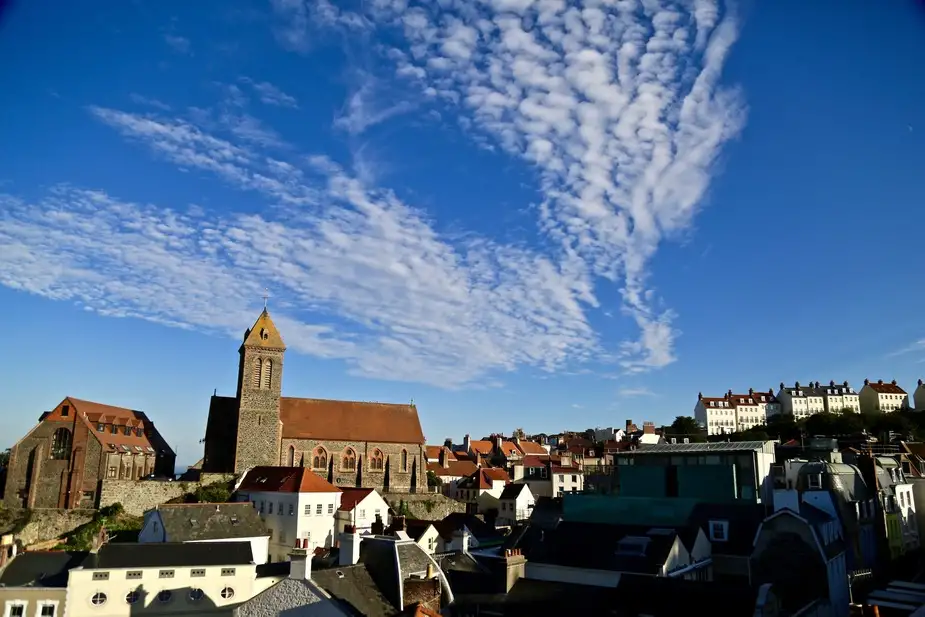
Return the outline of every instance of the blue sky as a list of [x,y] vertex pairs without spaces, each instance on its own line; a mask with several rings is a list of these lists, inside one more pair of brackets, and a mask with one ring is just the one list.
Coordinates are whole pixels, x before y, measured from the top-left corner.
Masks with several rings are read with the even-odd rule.
[[641,2],[569,4],[555,0],[407,3],[403,0],[163,3],[143,0],[92,7],[42,0],[13,3],[0,23],[0,144],[0,318],[7,324],[0,376],[0,446],[9,446],[65,394],[146,410],[186,463],[198,459],[210,393],[233,393],[239,338],[260,312],[264,287],[270,289],[270,309],[288,345],[284,390],[287,395],[401,402],[415,399],[428,441],[523,428],[529,432],[670,419],[691,412],[697,394],[774,387],[781,381],[897,379],[909,389],[925,371],[925,329],[919,315],[925,296],[915,242],[925,221],[925,10],[916,2]]

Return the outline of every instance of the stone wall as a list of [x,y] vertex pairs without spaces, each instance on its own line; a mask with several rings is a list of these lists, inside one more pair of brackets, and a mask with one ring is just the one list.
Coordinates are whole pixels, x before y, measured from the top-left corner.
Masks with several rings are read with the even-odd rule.
[[27,546],[57,538],[91,521],[95,514],[94,510],[35,509],[31,513],[29,521],[21,531],[15,536]]
[[[418,491],[426,488],[426,469],[423,446],[416,444],[404,444],[356,441],[282,439],[283,460],[276,464],[287,466],[290,448],[294,448],[293,463],[298,466],[304,458],[304,465],[339,487],[356,487],[373,488],[380,492],[388,491],[409,492],[413,481]],[[342,462],[347,448],[352,449],[356,456],[356,469],[344,470]],[[324,469],[313,469],[314,455],[318,447],[324,449],[326,464]],[[383,455],[383,470],[372,470],[370,462],[377,450]],[[407,452],[407,470],[401,471],[401,455],[403,450]]]
[[452,513],[460,512],[465,513],[467,504],[436,493],[384,493],[383,497],[394,511],[398,512],[401,503],[404,502],[407,507],[408,515],[413,518],[423,520],[441,520]]
[[99,507],[103,507],[117,503],[121,504],[127,514],[139,516],[151,508],[194,491],[200,487],[224,481],[230,481],[234,476],[219,474],[206,474],[199,482],[173,482],[146,480],[137,481],[131,480],[103,479]]

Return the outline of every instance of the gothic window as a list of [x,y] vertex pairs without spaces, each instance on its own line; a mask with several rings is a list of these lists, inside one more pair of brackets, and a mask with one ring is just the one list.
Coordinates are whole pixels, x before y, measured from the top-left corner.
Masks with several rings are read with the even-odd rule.
[[63,427],[56,430],[53,436],[51,451],[51,458],[58,460],[68,460],[70,456],[72,436],[70,431]]
[[356,455],[353,449],[348,447],[344,452],[342,458],[342,464],[341,466],[343,470],[356,470]]
[[404,448],[401,452],[401,472],[408,472],[408,452]]
[[261,388],[266,389],[270,389],[271,385],[272,375],[272,360],[266,359],[263,364],[262,381]]
[[327,463],[327,453],[323,448],[319,446],[314,450],[313,455],[312,464],[312,468],[316,470],[322,470],[326,471],[328,466]]
[[262,359],[256,358],[254,361],[254,368],[252,378],[252,387],[255,389],[259,389],[261,384],[261,376],[263,364]]
[[295,448],[291,445],[288,449],[288,466],[292,467],[295,466]]
[[383,454],[380,449],[375,449],[370,459],[370,470],[383,470],[384,463],[384,459]]

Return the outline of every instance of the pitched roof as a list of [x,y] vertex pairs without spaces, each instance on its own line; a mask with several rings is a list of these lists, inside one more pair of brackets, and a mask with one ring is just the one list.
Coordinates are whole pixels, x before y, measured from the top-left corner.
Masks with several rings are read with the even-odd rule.
[[285,351],[286,347],[279,332],[265,307],[252,327],[246,330],[242,346],[252,346]]
[[549,455],[545,448],[540,444],[532,441],[524,440],[520,440],[518,447],[524,455]]
[[534,455],[525,455],[521,463],[525,468],[541,468],[546,467],[546,464],[549,459],[547,458],[542,459]]
[[[75,398],[69,396],[65,398],[74,409],[76,414],[95,438],[111,451],[154,453],[161,450],[173,454],[173,451],[144,412]],[[132,429],[127,436],[124,430],[119,430],[114,434],[111,429],[112,425],[143,430],[140,436]],[[109,425],[109,430],[103,431],[97,430],[99,424]]]
[[444,448],[444,446],[439,446],[425,445],[425,455],[427,459],[435,459],[439,458],[441,452]]
[[476,483],[479,489],[486,490],[491,489],[494,481],[502,481],[506,483],[510,483],[510,478],[506,471],[500,468],[482,467],[474,473],[460,481],[460,486],[466,488],[473,488]]
[[356,506],[359,503],[369,495],[374,492],[374,489],[370,488],[345,487],[340,489],[342,493],[341,502],[339,509],[343,511],[352,511]]
[[475,452],[482,455],[490,454],[493,448],[493,443],[488,440],[475,440],[470,442],[470,449]]
[[305,398],[280,397],[280,417],[283,424],[282,437],[289,439],[300,439],[421,444],[425,442],[416,407],[412,405],[330,400]]
[[129,568],[203,566],[242,565],[253,563],[251,544],[247,541],[235,541],[233,542],[183,543],[113,543],[103,545],[97,554],[89,553],[81,566],[87,569],[108,569]]
[[479,468],[474,462],[466,460],[452,460],[447,462],[447,466],[444,467],[438,463],[427,463],[427,471],[433,471],[439,477],[464,477],[472,474]]
[[320,615],[331,614],[321,610],[316,612],[311,608],[304,608],[310,605],[328,601],[324,598],[324,594],[313,581],[291,578],[285,578],[239,605],[233,610],[233,615],[243,615],[263,614],[276,615],[299,614],[316,614]]
[[358,565],[325,569],[313,570],[311,574],[312,580],[336,600],[339,605],[343,606],[348,615],[364,615],[370,617],[392,617],[398,611],[378,587],[365,563]]
[[908,394],[901,387],[897,385],[895,379],[891,382],[883,382],[883,380],[871,381],[865,379],[865,386],[868,386],[876,392],[880,394]]
[[509,484],[505,487],[500,496],[499,499],[503,500],[514,499],[518,498],[523,491],[528,488],[526,484],[518,483],[513,484]]
[[157,510],[167,537],[172,542],[178,542],[257,537],[269,535],[267,528],[249,501],[244,503],[200,504],[167,504],[158,506]]
[[238,488],[239,491],[257,491],[300,493],[331,493],[340,492],[340,489],[329,483],[309,469],[301,467],[281,467],[259,466],[248,471],[242,480]]
[[0,587],[67,587],[68,571],[77,566],[86,559],[87,552],[38,551],[21,553],[16,557],[0,572]]

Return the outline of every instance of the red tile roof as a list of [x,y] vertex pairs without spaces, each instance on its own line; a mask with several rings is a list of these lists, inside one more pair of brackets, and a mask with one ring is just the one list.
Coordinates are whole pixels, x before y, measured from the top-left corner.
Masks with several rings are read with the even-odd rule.
[[519,447],[520,451],[525,455],[531,454],[536,455],[548,455],[548,453],[541,444],[535,442],[524,440],[520,440]]
[[427,471],[433,471],[439,477],[464,477],[472,474],[479,468],[473,461],[448,461],[446,468],[438,463],[427,463]]
[[891,382],[883,382],[882,380],[874,381],[865,380],[865,385],[867,385],[876,392],[882,394],[907,394],[902,388],[897,385],[895,379]]
[[239,491],[255,491],[301,493],[334,493],[341,492],[340,489],[331,484],[307,468],[299,467],[278,467],[262,466],[253,468],[246,473],[239,487]]
[[482,455],[490,454],[493,448],[492,442],[487,440],[475,440],[470,442],[470,449],[475,452]]
[[[137,451],[136,447],[148,452],[160,450],[173,452],[144,412],[74,398],[66,397],[58,407],[64,404],[70,404],[76,415],[87,427],[96,439],[111,450],[121,448]],[[113,434],[111,429],[112,425],[123,427],[127,426],[134,429],[144,429],[140,436],[133,430],[127,436],[122,429]],[[104,431],[97,430],[100,423],[110,426]],[[151,451],[145,449],[151,447]]]
[[358,503],[364,499],[370,494],[374,492],[374,489],[370,488],[363,488],[347,487],[340,489],[342,493],[341,501],[339,509],[343,511],[352,511]]
[[439,458],[441,452],[444,448],[444,446],[425,446],[425,455],[427,459],[435,459]]
[[532,455],[526,455],[523,459],[522,463],[525,468],[541,468],[546,467],[546,459],[542,459],[536,456]]
[[280,414],[283,425],[282,438],[324,440],[424,444],[424,438],[416,408],[412,405],[280,397]]

